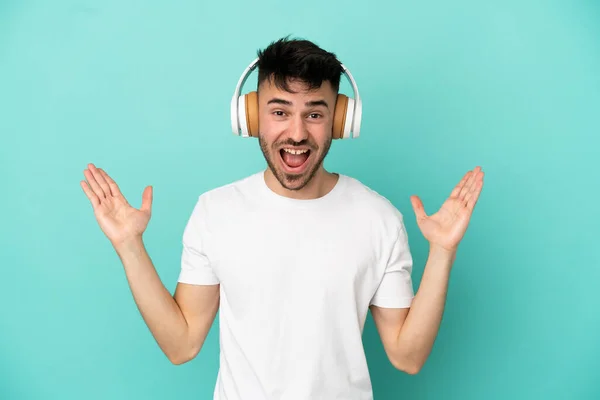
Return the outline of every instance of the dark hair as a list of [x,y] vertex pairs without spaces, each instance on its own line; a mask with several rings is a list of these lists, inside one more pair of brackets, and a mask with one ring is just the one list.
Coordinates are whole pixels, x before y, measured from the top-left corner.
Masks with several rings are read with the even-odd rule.
[[321,86],[324,81],[329,81],[335,92],[339,90],[342,67],[335,54],[324,50],[311,41],[300,39],[292,39],[285,37],[271,43],[264,49],[258,51],[258,87],[265,80],[272,79],[276,86],[289,92],[288,79],[298,79],[307,85],[308,89],[315,89]]

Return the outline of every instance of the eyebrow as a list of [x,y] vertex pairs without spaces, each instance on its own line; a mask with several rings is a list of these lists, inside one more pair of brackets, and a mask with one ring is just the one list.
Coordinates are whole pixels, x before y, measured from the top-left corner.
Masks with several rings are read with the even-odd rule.
[[[314,101],[309,101],[304,104],[309,107],[319,106],[323,106],[327,108],[330,108],[325,100],[312,100]],[[292,105],[292,102],[279,98],[272,98],[266,103],[269,104],[280,104],[289,106]]]
[[313,100],[315,101],[310,101],[305,103],[305,105],[310,107],[319,106],[323,106],[327,108],[330,108],[325,100]]
[[293,104],[291,102],[280,98],[272,98],[266,103],[269,104],[276,104],[289,105]]

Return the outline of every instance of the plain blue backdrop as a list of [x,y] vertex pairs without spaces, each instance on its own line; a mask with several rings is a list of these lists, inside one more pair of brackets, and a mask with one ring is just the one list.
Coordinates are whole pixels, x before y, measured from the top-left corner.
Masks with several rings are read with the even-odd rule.
[[182,231],[199,193],[263,169],[264,161],[255,140],[237,138],[230,133],[229,104],[237,79],[259,49],[285,34],[307,38],[336,53],[356,77],[364,102],[363,133],[357,141],[335,142],[325,165],[330,169],[354,176],[389,198],[404,213],[415,260],[414,279],[417,290],[428,250],[415,222],[408,196],[419,194],[428,212],[435,212],[465,171],[480,164],[487,174],[484,190],[452,273],[446,313],[431,357],[419,376],[408,376],[390,367],[370,318],[364,334],[376,400],[416,399],[600,399],[600,313],[598,236],[600,81],[600,5],[594,1],[316,1],[175,1],[165,2],[75,0],[33,1],[0,1],[0,249],[0,399],[210,399],[218,366],[218,323],[213,327],[199,357],[184,366],[171,366],[151,337],[131,297],[119,260],[98,226],[79,184],[88,161],[112,173],[130,202],[139,207],[144,185],[154,185],[154,214],[144,239],[164,284],[173,291],[179,271]]

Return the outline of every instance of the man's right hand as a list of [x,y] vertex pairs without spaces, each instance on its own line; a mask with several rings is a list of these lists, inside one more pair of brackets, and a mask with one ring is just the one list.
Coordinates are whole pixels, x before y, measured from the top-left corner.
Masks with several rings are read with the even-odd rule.
[[219,285],[197,285],[178,283],[174,296],[169,292],[161,281],[142,241],[142,235],[146,228],[151,215],[152,189],[149,185],[144,189],[140,210],[132,207],[123,196],[114,180],[104,171],[89,163],[84,172],[86,180],[81,180],[81,185],[92,206],[97,220],[102,230],[113,245],[123,264],[133,297],[142,316],[161,349],[173,363],[180,364],[192,359],[201,349],[214,320],[218,309],[220,296]]
[[95,216],[101,229],[115,247],[132,240],[140,239],[145,230],[151,217],[152,195],[152,186],[147,186],[143,191],[141,208],[137,209],[131,206],[122,194],[118,186],[112,178],[103,170],[90,163],[84,171],[85,180],[80,181],[82,188],[92,205]]

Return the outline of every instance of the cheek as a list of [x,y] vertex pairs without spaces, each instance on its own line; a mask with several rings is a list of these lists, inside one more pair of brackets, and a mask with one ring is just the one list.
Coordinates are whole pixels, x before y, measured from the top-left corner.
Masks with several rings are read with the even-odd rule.
[[281,140],[281,136],[267,129],[263,130],[264,129],[259,129],[259,139],[260,145],[264,152],[275,155],[273,148],[276,146],[277,142]]
[[260,121],[259,127],[259,131],[264,138],[268,141],[272,141],[286,129],[286,125],[285,122],[279,121],[274,120],[268,116],[264,116]]
[[332,130],[331,126],[324,124],[322,125],[314,126],[309,128],[311,139],[315,142],[321,147],[326,143],[331,140],[332,134]]

